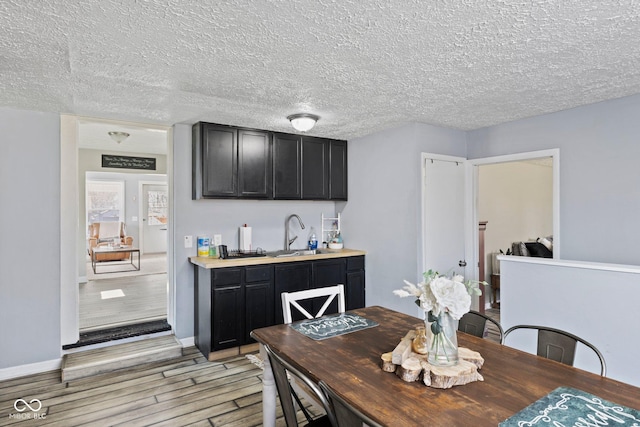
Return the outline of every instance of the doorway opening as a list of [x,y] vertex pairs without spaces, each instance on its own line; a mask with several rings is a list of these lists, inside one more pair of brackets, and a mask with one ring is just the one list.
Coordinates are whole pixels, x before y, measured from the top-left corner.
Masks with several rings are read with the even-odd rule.
[[[63,344],[63,350],[171,330],[168,320],[169,292],[167,245],[170,224],[167,164],[168,130],[146,125],[83,118],[77,119],[76,136],[77,175],[78,233],[76,254],[77,264],[77,315],[76,333],[77,341]],[[131,136],[123,141],[114,141],[109,134],[114,132],[122,132]]]
[[[487,309],[499,319],[498,305],[491,307],[492,298],[491,275],[496,273],[491,263],[493,253],[511,246],[512,241],[530,241],[540,237],[551,238],[553,242],[553,258],[560,258],[559,211],[559,149],[540,151],[468,160],[464,158],[422,153],[423,172],[422,179],[422,269],[419,275],[429,267],[449,271],[452,267],[469,279],[485,280],[489,285],[483,290],[484,300],[475,301],[471,307],[480,311]],[[500,168],[499,164],[513,168],[500,178],[503,184],[513,184],[517,181],[514,176],[520,174],[523,180],[544,188],[535,190],[516,185],[505,199],[491,198],[492,193],[505,197],[505,190],[496,190],[495,182],[482,190],[480,182],[480,168]],[[505,230],[507,220],[522,220],[536,227],[522,228],[514,233],[495,233],[499,230]],[[537,196],[534,201],[532,191],[543,191],[545,196]],[[491,238],[485,242],[481,237],[482,233]],[[443,217],[443,212],[453,212],[457,213]],[[514,208],[511,202],[519,204],[520,208]],[[480,250],[480,243],[484,243],[484,251]],[[481,232],[480,222],[486,227]],[[499,292],[496,292],[496,303],[499,299]],[[481,205],[480,198],[488,208]],[[507,217],[496,215],[495,211]],[[485,183],[490,181],[485,176]],[[480,271],[485,272],[481,278]],[[532,173],[537,169],[540,173]]]

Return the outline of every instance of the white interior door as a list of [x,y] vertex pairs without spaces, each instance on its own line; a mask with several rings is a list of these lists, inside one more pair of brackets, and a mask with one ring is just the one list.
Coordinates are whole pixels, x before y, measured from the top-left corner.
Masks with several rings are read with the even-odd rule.
[[167,251],[168,203],[168,189],[166,184],[142,184],[142,228],[141,232],[142,236],[142,253],[161,253]]
[[466,159],[447,156],[424,154],[423,159],[424,180],[423,185],[423,251],[424,257],[423,272],[432,269],[443,274],[454,271],[467,277],[469,270],[465,266],[465,165]]

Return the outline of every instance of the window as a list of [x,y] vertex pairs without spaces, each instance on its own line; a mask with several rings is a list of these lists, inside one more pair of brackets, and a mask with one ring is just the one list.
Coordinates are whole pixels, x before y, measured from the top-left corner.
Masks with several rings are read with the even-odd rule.
[[87,224],[91,224],[97,222],[116,222],[120,221],[124,222],[125,217],[124,210],[124,182],[120,181],[92,181],[86,180],[86,202]]
[[168,200],[168,195],[166,190],[162,191],[150,190],[148,192],[148,225],[152,226],[155,225],[167,225]]

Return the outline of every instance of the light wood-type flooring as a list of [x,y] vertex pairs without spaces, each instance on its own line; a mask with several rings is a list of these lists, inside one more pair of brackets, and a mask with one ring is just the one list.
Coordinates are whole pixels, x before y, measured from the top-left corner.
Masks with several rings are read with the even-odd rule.
[[[249,427],[262,425],[262,370],[242,355],[215,362],[208,362],[195,347],[183,349],[183,356],[169,361],[151,363],[124,370],[73,381],[67,384],[62,382],[60,370],[8,380],[0,383],[0,426],[58,426],[67,427],[83,425],[90,426],[180,426],[184,425],[203,426],[228,426]],[[19,399],[29,402],[37,398],[42,404],[42,409],[32,413]],[[278,400],[277,425],[281,427],[285,426]],[[490,309],[486,313],[499,320],[499,310]],[[315,416],[319,415],[312,406],[308,408]],[[490,329],[489,339],[497,339]],[[13,405],[17,403],[18,409],[27,409],[19,413]],[[299,420],[303,422],[303,415],[299,410]]]
[[[141,264],[141,270],[137,272],[119,273],[108,273],[88,276],[90,281],[79,284],[79,316],[80,332],[84,332],[130,324],[165,319],[167,314],[167,301],[168,287],[166,269],[166,254],[142,255]],[[88,264],[87,271],[91,273],[91,268]]]
[[[185,425],[202,426],[227,426],[249,427],[262,425],[262,370],[252,363],[244,356],[238,356],[216,362],[208,362],[195,347],[183,349],[183,356],[169,361],[146,364],[129,369],[66,383],[61,383],[59,370],[0,382],[0,426],[56,426],[67,427],[84,425],[89,426],[181,426]],[[35,413],[30,410],[19,400],[17,407],[26,411],[18,412],[13,405],[19,398],[29,402],[37,398],[42,404],[42,408]],[[277,425],[283,427],[285,423],[278,402]],[[19,420],[18,416],[31,417]],[[30,405],[37,407],[37,401]]]

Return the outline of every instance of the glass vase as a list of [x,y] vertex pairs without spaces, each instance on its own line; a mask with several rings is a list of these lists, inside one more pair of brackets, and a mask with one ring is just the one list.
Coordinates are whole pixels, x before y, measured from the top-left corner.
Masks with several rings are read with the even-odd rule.
[[427,317],[425,321],[426,325],[428,342],[428,363],[437,366],[450,366],[458,364],[458,351],[457,336],[458,320],[453,319],[449,313],[442,311],[439,316],[434,316],[432,312],[428,312]]

